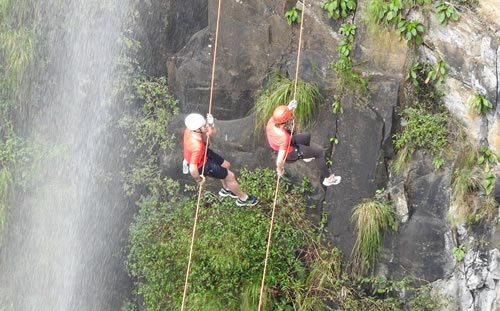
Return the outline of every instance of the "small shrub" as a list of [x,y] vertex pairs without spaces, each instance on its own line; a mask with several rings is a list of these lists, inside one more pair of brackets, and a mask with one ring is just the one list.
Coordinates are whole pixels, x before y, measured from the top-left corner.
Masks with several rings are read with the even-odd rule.
[[301,17],[299,12],[297,12],[303,10],[299,7],[295,6],[290,10],[285,13],[285,17],[287,21],[288,25],[292,25],[293,22],[300,23],[301,21]]
[[391,206],[390,202],[383,202],[375,200],[365,200],[353,209],[352,219],[356,224],[357,238],[353,250],[353,268],[361,273],[366,269],[373,268],[376,257],[382,244],[382,239],[383,233],[389,229],[397,231],[397,224],[395,212]]
[[457,262],[459,262],[463,260],[465,256],[466,252],[465,246],[463,245],[459,245],[458,247],[454,247],[453,250],[453,255]]
[[411,79],[412,83],[414,87],[418,87],[420,85],[419,83],[418,74],[421,70],[422,72],[423,66],[419,63],[417,62],[411,66],[405,80],[407,81]]
[[408,22],[403,19],[398,22],[396,32],[400,37],[400,39],[406,39],[408,45],[412,44],[419,45],[423,43],[423,40],[421,36],[425,31],[424,27],[419,21],[415,20]]
[[433,160],[433,164],[436,169],[439,169],[445,162],[441,157],[438,156]]
[[321,7],[327,11],[328,11],[328,17],[334,19],[338,19],[341,17],[345,17],[348,15],[356,9],[356,0],[325,0],[321,5]]
[[[275,108],[279,105],[286,105],[293,99],[294,85],[294,80],[288,78],[283,74],[277,71],[272,71],[270,78],[264,90],[260,95],[251,111],[256,113],[255,130],[256,133],[261,133]],[[306,83],[299,79],[297,86],[297,91],[296,98],[298,105],[294,113],[294,117],[296,121],[297,131],[306,127],[312,122],[318,111],[320,105],[323,99],[317,85],[310,83]]]
[[404,2],[401,0],[392,0],[388,2],[381,0],[371,0],[368,5],[368,9],[371,15],[371,19],[372,19],[378,24],[384,24],[388,26],[396,25],[402,20],[400,15],[401,11],[404,7]]
[[453,21],[457,21],[458,19],[458,14],[457,14],[453,5],[449,4],[446,3],[441,0],[436,1],[434,4],[436,11],[437,18],[440,24],[442,24],[446,25],[449,20]]
[[493,107],[492,103],[488,100],[482,95],[480,94],[476,93],[468,100],[468,104],[472,110],[479,114],[486,114],[490,108],[491,109]]
[[352,43],[354,40],[355,35],[356,31],[356,25],[352,24],[342,24],[341,28],[339,29],[339,33],[344,37],[350,42]]
[[491,172],[488,172],[485,177],[483,184],[484,187],[487,195],[490,195],[492,191],[495,184],[496,178]]
[[401,132],[394,135],[394,143],[396,150],[399,150],[406,146],[410,149],[410,153],[418,149],[425,149],[431,152],[431,154],[437,154],[449,142],[448,137],[448,131],[446,127],[446,121],[448,117],[445,113],[430,114],[420,107],[411,107],[403,110],[401,115],[407,120],[407,124]]
[[444,79],[448,76],[448,73],[445,67],[449,64],[440,58],[438,58],[437,63],[434,67],[428,74],[427,78],[425,82],[426,84],[430,81],[434,81],[435,82],[437,87],[439,87]]
[[484,167],[485,172],[487,172],[491,169],[489,169],[489,164],[494,164],[497,160],[500,161],[500,156],[496,155],[495,154],[494,152],[487,148],[483,147],[481,147],[479,151],[479,155],[477,160],[477,164],[480,165],[484,164],[485,168]]

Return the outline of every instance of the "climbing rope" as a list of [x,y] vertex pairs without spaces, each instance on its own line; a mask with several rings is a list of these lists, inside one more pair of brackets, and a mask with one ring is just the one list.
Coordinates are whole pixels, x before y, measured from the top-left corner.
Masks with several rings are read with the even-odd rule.
[[[185,306],[187,290],[189,278],[190,270],[192,262],[192,257],[194,244],[197,225],[199,211],[201,199],[202,190],[205,179],[203,179],[199,186],[197,204],[196,208],[192,233],[188,264],[186,272],[185,283],[184,287],[182,303],[181,307],[181,311],[183,311]],[[219,0],[218,3],[217,19],[216,26],[213,61],[212,69],[209,104],[209,108],[208,113],[211,114],[212,108],[214,83],[215,77],[216,61],[218,40],[219,24],[220,20],[221,0]],[[210,137],[207,134],[207,140],[205,148],[204,155],[203,159],[206,159],[207,155]],[[205,168],[205,162],[202,168],[202,174],[200,175],[204,176]]]
[[[277,200],[280,181],[281,176],[278,174],[276,185],[276,189],[275,191],[271,217],[268,237],[266,251],[264,266],[263,274],[261,283],[260,294],[259,298],[258,311],[261,311],[262,305],[263,293],[264,289],[267,266],[269,255],[272,236],[273,227]],[[296,64],[296,71],[294,88],[293,99],[296,100],[297,87],[298,83],[298,76],[299,70],[302,39],[303,26],[304,20],[304,15],[306,7],[305,4],[305,0],[302,0],[303,6],[301,16],[301,21],[300,26],[298,48],[298,52]],[[295,121],[296,120],[292,119],[292,127],[289,141],[286,149],[284,161],[286,160],[291,142],[294,133],[295,125]],[[294,115],[295,108],[292,113]]]

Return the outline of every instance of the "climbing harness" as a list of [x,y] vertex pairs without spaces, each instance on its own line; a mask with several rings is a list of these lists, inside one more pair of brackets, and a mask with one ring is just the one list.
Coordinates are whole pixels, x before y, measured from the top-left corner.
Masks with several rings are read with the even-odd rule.
[[[264,265],[262,280],[261,285],[259,298],[258,311],[261,311],[262,305],[263,293],[264,289],[267,266],[272,236],[273,225],[274,221],[276,205],[281,175],[277,176],[276,188],[274,196],[274,200],[273,204],[268,237]],[[305,0],[302,1],[303,6],[301,16],[301,21],[300,26],[298,48],[298,52],[296,64],[296,71],[294,89],[293,99],[296,100],[297,87],[298,83],[298,77],[300,60],[302,37],[304,19],[304,15],[306,8],[305,4]],[[295,127],[295,121],[293,118],[290,139],[287,146],[285,154],[285,160],[288,155],[288,153]]]
[[[200,204],[203,185],[202,181],[199,186],[197,204],[196,208],[192,233],[188,264],[186,272],[185,283],[184,287],[182,303],[181,307],[181,311],[183,311],[185,306],[187,290],[192,259],[193,250],[195,237]],[[208,112],[210,115],[212,110],[213,94],[214,82],[215,78],[216,60],[217,53],[218,35],[220,18],[221,4],[221,0],[219,0],[218,3],[217,19],[216,26],[213,61],[210,91],[209,108]],[[209,144],[210,136],[207,136],[207,142],[205,148],[204,154],[204,158],[208,157],[207,156],[208,148]],[[201,175],[204,176],[206,162],[202,167],[202,171]]]

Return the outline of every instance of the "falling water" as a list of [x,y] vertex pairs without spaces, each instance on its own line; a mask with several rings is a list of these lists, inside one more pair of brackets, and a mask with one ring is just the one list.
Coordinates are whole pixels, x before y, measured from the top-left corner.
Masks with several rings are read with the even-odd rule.
[[17,205],[11,209],[6,239],[0,250],[0,310],[119,310],[130,289],[130,282],[123,268],[123,245],[126,240],[131,211],[123,201],[117,176],[120,169],[118,138],[113,135],[111,111],[120,111],[112,99],[112,83],[115,78],[114,66],[120,52],[120,33],[129,8],[130,0],[42,0],[42,8],[49,18],[41,23],[45,36],[51,40],[41,61],[50,62],[45,73],[33,76],[44,89],[37,105],[30,141],[38,148],[39,159],[31,172],[33,188],[22,197],[15,198]]

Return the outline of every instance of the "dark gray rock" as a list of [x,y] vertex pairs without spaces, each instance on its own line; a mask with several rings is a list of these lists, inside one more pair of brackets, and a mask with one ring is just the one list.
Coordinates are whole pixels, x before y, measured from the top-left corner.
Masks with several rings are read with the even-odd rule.
[[348,256],[351,252],[354,244],[354,225],[351,221],[352,208],[364,199],[372,197],[375,192],[378,160],[382,151],[381,146],[384,135],[384,124],[375,111],[367,106],[363,106],[352,101],[349,105],[345,105],[345,113],[338,118],[336,137],[340,140],[334,152],[332,171],[336,174],[342,176],[342,181],[339,185],[330,187],[326,194],[326,209],[329,213],[327,230],[329,239]]
[[433,281],[444,277],[447,271],[446,267],[449,262],[449,255],[445,251],[447,243],[446,235],[450,228],[445,214],[450,203],[449,191],[450,183],[450,171],[436,170],[432,164],[432,158],[418,151],[414,157],[407,181],[407,189],[410,214],[408,222],[400,225],[397,233],[387,235],[384,244],[384,249],[380,264],[387,267],[378,270],[385,270],[389,279],[401,279],[409,274],[429,281]]
[[167,71],[166,65],[168,57],[179,51],[190,39],[193,34],[206,27],[208,23],[208,0],[170,0],[168,1],[141,1],[137,6],[138,16],[137,20],[138,26],[134,33],[135,38],[141,42],[140,57],[139,61],[150,75],[165,75]]

